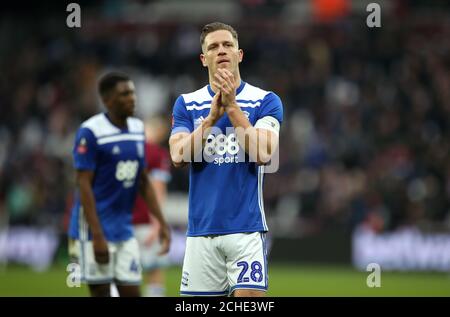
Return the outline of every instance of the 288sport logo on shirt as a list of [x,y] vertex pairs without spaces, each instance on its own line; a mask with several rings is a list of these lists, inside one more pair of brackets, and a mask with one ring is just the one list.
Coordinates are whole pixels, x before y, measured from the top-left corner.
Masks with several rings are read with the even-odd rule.
[[226,163],[240,163],[238,152],[239,154],[240,147],[235,133],[231,133],[227,135],[223,134],[214,135],[210,134],[207,138],[205,146],[203,152],[204,157],[207,162],[212,162],[220,166],[221,164]]
[[116,169],[115,176],[118,181],[123,182],[123,184],[124,188],[128,188],[133,186],[139,167],[139,162],[136,160],[129,160],[125,161],[119,161],[116,166]]

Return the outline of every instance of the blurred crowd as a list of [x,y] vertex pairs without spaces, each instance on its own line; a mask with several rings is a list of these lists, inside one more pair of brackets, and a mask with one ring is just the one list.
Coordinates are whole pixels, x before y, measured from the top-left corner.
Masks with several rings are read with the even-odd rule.
[[[430,16],[413,15],[405,17],[385,17],[381,29],[366,28],[365,19],[353,16],[330,24],[301,23],[288,25],[277,19],[250,18],[232,25],[237,29],[244,52],[241,74],[245,81],[278,94],[284,103],[284,120],[280,137],[280,168],[278,173],[267,175],[265,182],[266,213],[274,228],[288,235],[314,234],[334,226],[351,229],[363,222],[377,231],[391,230],[402,226],[417,225],[426,228],[450,228],[450,40],[450,20]],[[62,230],[63,217],[71,203],[71,197],[75,188],[71,154],[75,132],[81,122],[103,109],[97,95],[96,80],[104,71],[115,69],[129,73],[136,83],[138,98],[137,116],[144,118],[163,114],[169,125],[172,105],[178,94],[196,90],[207,83],[207,70],[201,66],[198,56],[200,52],[199,37],[201,26],[167,22],[145,24],[117,23],[107,18],[84,18],[82,29],[69,29],[64,26],[65,16],[54,16],[44,20],[7,16],[0,21],[0,109],[0,215],[12,224],[52,225]],[[187,170],[175,170],[169,191],[188,191]]]

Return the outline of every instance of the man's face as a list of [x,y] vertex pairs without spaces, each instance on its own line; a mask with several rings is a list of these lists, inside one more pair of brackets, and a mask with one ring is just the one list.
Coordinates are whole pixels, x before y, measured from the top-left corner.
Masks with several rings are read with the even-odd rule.
[[216,73],[218,68],[225,68],[234,73],[238,68],[238,64],[242,61],[243,51],[238,48],[237,40],[233,38],[232,34],[226,30],[219,30],[208,34],[205,38],[202,48],[203,53],[200,56],[203,66],[208,68],[212,74]]
[[106,102],[105,102],[109,109],[121,117],[128,117],[133,115],[134,113],[136,98],[134,85],[132,81],[121,81],[116,84],[115,89],[111,93]]

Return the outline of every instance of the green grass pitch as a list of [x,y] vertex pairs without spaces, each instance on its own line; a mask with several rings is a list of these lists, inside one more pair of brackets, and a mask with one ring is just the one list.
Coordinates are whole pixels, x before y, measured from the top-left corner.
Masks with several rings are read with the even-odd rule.
[[[360,272],[348,267],[330,266],[298,266],[277,264],[273,263],[269,269],[269,289],[268,296],[363,296],[450,296],[450,273],[443,273],[381,272],[381,288],[369,288],[366,284],[366,279],[370,272]],[[13,265],[0,270],[0,296],[87,296],[88,292],[86,286],[71,288],[66,286],[67,273],[64,266],[56,266],[45,272],[36,272],[24,267]],[[178,296],[178,291],[181,272],[181,267],[172,267],[167,270],[167,288],[168,296]]]

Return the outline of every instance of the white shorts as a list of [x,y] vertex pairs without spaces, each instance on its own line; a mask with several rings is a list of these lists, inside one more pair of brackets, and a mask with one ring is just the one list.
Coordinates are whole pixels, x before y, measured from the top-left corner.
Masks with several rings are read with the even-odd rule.
[[80,266],[81,276],[81,281],[88,284],[107,284],[113,282],[120,285],[139,285],[141,282],[141,277],[142,269],[140,263],[138,241],[133,237],[126,241],[114,243],[108,241],[109,255],[109,264],[98,264],[95,260],[92,241],[69,240],[69,254],[72,260],[77,262]]
[[153,229],[151,225],[147,224],[140,224],[134,226],[134,234],[139,244],[141,264],[144,271],[149,271],[158,268],[164,267],[169,265],[169,259],[167,254],[161,256],[157,254],[161,249],[161,245],[158,240],[153,243],[149,246],[145,244],[145,242]]
[[242,233],[223,235],[215,235],[195,237],[187,237],[186,244],[186,251],[183,266],[180,290],[180,295],[205,296],[220,296],[232,294],[235,289],[253,289],[266,291],[268,287],[267,264],[267,253],[265,237],[264,233],[256,232],[251,233]]

